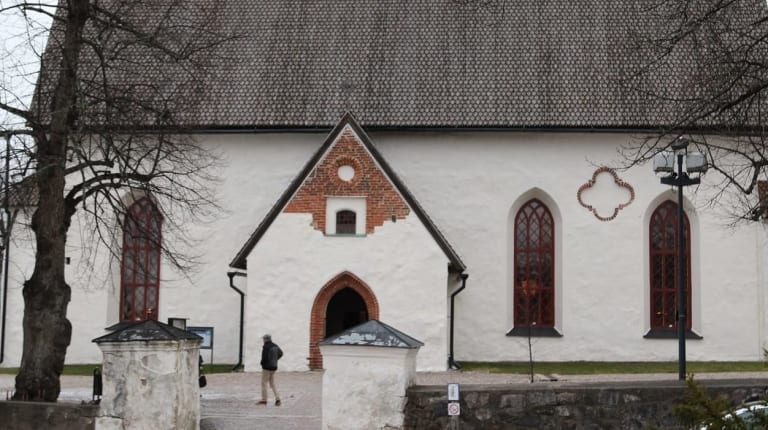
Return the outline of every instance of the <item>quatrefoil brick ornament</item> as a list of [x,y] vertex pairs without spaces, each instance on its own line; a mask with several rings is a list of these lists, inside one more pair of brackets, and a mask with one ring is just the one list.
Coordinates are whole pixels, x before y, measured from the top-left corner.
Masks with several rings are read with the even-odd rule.
[[[613,169],[604,166],[598,168],[588,182],[580,186],[577,193],[577,197],[580,204],[591,212],[599,221],[610,221],[616,218],[619,212],[633,202],[635,198],[635,193],[632,186],[620,178]],[[602,186],[599,190],[595,188],[601,175],[606,175],[613,180],[612,187]],[[595,198],[600,200],[600,204],[594,202],[590,200],[591,204],[584,200],[588,198]]]

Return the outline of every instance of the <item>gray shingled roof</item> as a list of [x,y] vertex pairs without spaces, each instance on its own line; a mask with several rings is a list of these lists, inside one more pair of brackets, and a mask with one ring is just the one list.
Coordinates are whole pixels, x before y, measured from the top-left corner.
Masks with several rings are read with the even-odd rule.
[[636,127],[663,122],[664,112],[645,111],[638,95],[622,90],[618,81],[637,60],[624,46],[639,15],[638,1],[557,1],[531,0],[514,2],[438,0],[416,1],[279,1],[257,2],[236,16],[239,28],[253,28],[249,36],[258,43],[239,44],[233,48],[239,58],[214,91],[221,94],[199,122],[217,125],[304,126],[331,126],[343,112],[352,111],[365,127]]
[[[651,31],[658,22],[651,22],[644,12],[651,0],[576,0],[572,1],[530,0],[509,1],[497,0],[305,0],[221,1],[218,19],[222,29],[241,36],[223,46],[217,54],[226,60],[196,91],[197,103],[184,103],[195,107],[182,113],[179,121],[189,126],[207,128],[331,128],[345,112],[353,112],[365,128],[604,128],[613,129],[654,128],[671,122],[674,104],[659,104],[640,92],[626,89],[622,83],[643,61],[639,52],[632,48],[635,31]],[[659,90],[673,97],[686,90],[695,61],[690,58],[672,58],[676,66],[661,75],[640,83],[641,90]],[[163,73],[157,83],[173,75],[172,67],[152,67],[141,60],[147,75]]]
[[329,337],[319,343],[319,345],[342,345],[371,346],[414,349],[422,347],[425,344],[378,320],[369,320],[335,335]]
[[188,340],[202,340],[201,337],[193,333],[153,320],[145,320],[125,325],[121,325],[117,330],[92,340],[96,343],[125,342],[140,341]]

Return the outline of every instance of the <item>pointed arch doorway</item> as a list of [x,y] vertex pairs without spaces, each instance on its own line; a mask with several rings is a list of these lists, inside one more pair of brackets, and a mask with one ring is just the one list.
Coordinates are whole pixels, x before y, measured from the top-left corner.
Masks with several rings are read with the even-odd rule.
[[377,299],[370,288],[356,276],[349,272],[343,272],[332,279],[321,288],[314,301],[311,313],[309,366],[311,370],[322,369],[322,355],[317,344],[325,338],[332,335],[371,319],[379,319],[379,307]]

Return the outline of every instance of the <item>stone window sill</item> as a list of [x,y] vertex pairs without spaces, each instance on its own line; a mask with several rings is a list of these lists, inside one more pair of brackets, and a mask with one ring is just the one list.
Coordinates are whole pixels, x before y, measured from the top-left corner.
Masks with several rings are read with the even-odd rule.
[[366,235],[364,234],[326,234],[326,236],[331,237],[358,237],[358,238],[362,237],[366,237]]
[[515,327],[506,334],[506,336],[515,337],[528,337],[529,335],[532,337],[561,337],[563,336],[557,329],[553,328],[531,327]]
[[[676,329],[667,329],[651,328],[643,337],[647,339],[676,339],[678,338]],[[688,329],[685,334],[686,339],[695,340],[700,340],[704,338],[692,330]]]

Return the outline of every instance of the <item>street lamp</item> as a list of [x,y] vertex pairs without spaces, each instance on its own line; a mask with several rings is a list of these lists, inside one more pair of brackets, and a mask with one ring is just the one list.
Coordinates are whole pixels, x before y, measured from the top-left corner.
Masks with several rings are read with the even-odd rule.
[[[678,233],[677,244],[678,270],[677,320],[677,328],[679,355],[679,380],[686,380],[686,351],[685,346],[686,324],[686,284],[685,245],[685,230],[683,204],[683,187],[700,183],[700,177],[690,177],[689,173],[697,173],[701,175],[707,171],[707,162],[705,154],[699,153],[688,153],[687,149],[689,142],[687,138],[679,137],[670,145],[671,151],[665,150],[656,154],[653,161],[655,173],[667,173],[660,180],[662,184],[676,186],[678,191],[677,218]],[[675,160],[677,165],[675,169]]]

